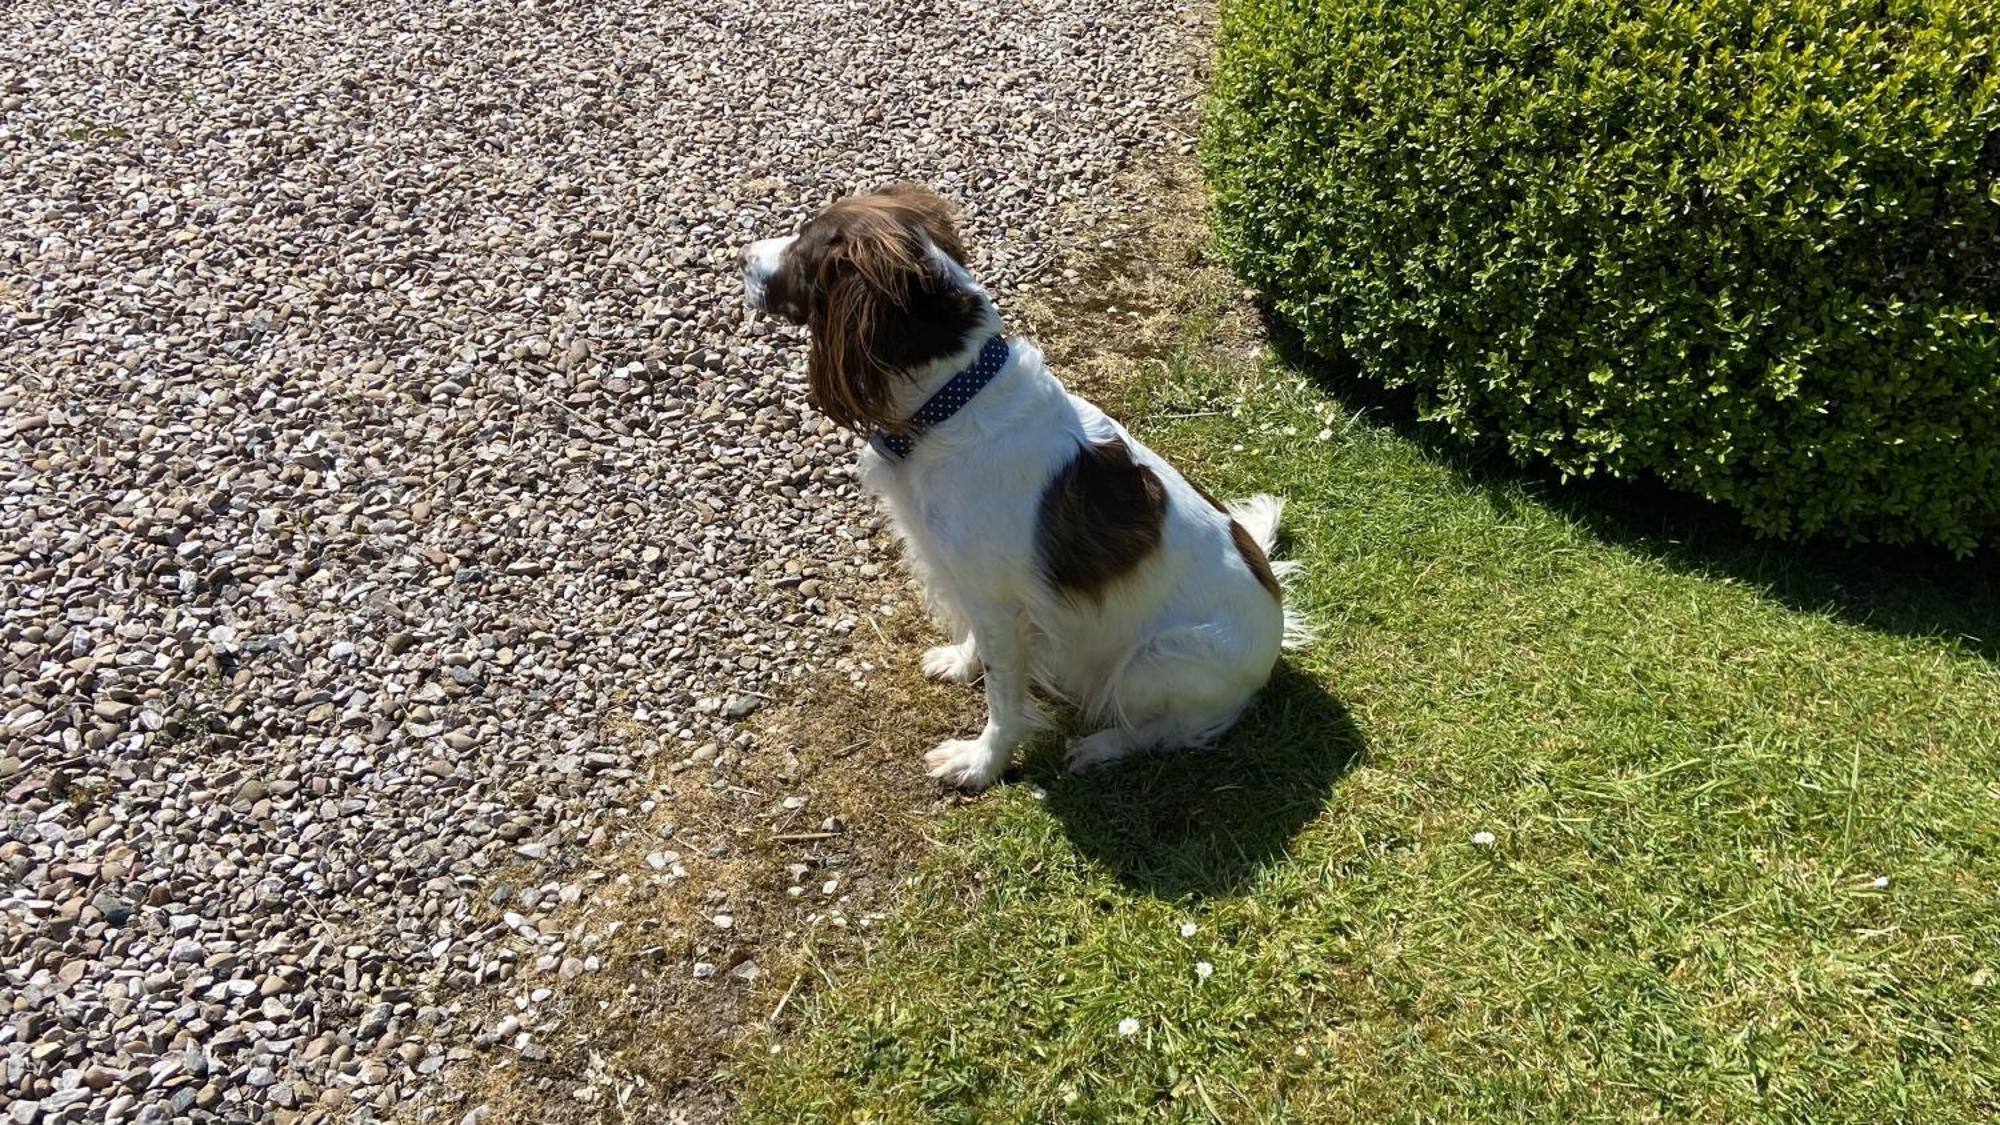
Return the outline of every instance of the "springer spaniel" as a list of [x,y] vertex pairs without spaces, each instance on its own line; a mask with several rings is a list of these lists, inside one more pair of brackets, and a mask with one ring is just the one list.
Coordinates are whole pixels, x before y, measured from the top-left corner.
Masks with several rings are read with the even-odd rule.
[[1067,764],[1080,771],[1147,748],[1203,745],[1231,726],[1271,675],[1282,645],[1304,633],[1283,607],[1277,568],[1269,561],[1283,505],[1267,495],[1227,505],[1215,501],[1094,405],[1065,391],[1032,342],[1006,336],[994,305],[969,272],[946,202],[919,186],[894,185],[835,202],[792,236],[759,240],[742,253],[748,304],[810,329],[809,386],[814,405],[837,423],[871,435],[859,465],[863,487],[885,499],[932,611],[955,641],[924,653],[923,670],[936,679],[969,684],[984,675],[989,717],[978,738],[947,740],[926,754],[929,775],[970,790],[988,786],[1007,769],[1017,746],[1042,723],[1030,682],[1073,703],[1090,733],[1069,743]]

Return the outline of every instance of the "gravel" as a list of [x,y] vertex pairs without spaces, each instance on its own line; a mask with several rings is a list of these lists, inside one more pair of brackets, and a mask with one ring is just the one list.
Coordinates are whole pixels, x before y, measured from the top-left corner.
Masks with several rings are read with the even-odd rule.
[[472,1001],[501,984],[557,988],[596,964],[567,954],[549,913],[589,897],[584,872],[611,823],[671,768],[713,785],[759,746],[737,724],[797,673],[833,664],[868,609],[840,597],[885,566],[878,515],[852,489],[853,441],[806,407],[796,338],[742,313],[734,254],[847,190],[910,176],[963,202],[977,267],[1006,302],[1064,276],[1063,264],[1139,206],[1115,177],[1148,153],[1184,148],[1186,6],[1137,0],[769,4],[721,0],[656,5],[440,0],[305,5],[209,0],[17,0],[0,8],[0,967],[0,1121],[374,1120],[517,1030]]

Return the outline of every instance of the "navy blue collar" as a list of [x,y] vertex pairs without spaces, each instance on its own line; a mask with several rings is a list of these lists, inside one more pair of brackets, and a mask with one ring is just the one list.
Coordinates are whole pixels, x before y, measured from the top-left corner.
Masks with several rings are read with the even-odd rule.
[[915,441],[927,430],[949,419],[1001,371],[1009,358],[1010,348],[1005,335],[997,333],[987,340],[972,365],[954,375],[915,412],[902,432],[877,431],[869,437],[870,444],[885,458],[891,461],[905,460],[914,449]]

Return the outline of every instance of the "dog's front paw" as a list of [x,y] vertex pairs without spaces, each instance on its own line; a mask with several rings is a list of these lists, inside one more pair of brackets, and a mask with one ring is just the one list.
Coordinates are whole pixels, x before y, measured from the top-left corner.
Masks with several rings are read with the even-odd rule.
[[980,676],[982,665],[973,642],[969,640],[957,644],[936,646],[923,653],[921,664],[924,675],[928,678],[949,683],[970,684]]
[[955,787],[975,791],[984,789],[998,779],[1008,765],[1007,754],[995,751],[982,739],[944,741],[924,756],[928,775]]

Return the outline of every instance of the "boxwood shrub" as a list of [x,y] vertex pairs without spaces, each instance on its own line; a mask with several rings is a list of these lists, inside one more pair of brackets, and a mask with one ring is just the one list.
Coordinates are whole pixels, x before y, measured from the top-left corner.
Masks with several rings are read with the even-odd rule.
[[1788,538],[1823,533],[1890,542],[1931,541],[1962,552],[2000,538],[2000,75],[1995,56],[2000,2],[1969,0],[1223,0],[1217,76],[1205,116],[1204,154],[1219,241],[1235,266],[1322,353],[1341,356],[1369,378],[1415,388],[1426,417],[1571,475],[1653,476],[1735,507],[1753,527]]

